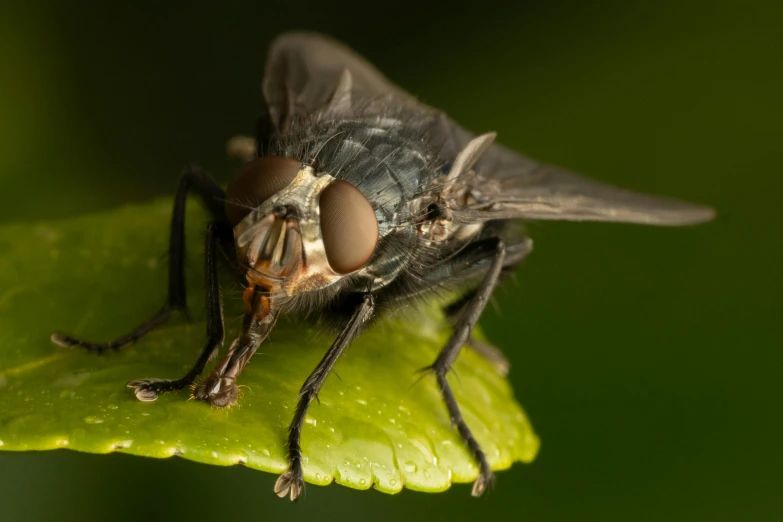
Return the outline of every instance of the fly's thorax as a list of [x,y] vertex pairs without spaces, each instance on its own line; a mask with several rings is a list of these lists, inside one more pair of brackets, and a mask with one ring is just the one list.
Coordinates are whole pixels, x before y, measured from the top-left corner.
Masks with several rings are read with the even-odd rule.
[[417,216],[415,222],[418,235],[423,243],[431,247],[436,248],[450,242],[463,242],[469,240],[482,230],[482,223],[460,223],[454,221],[454,209],[464,207],[474,202],[471,192],[465,187],[457,186],[449,182],[448,177],[444,175],[434,179],[432,185],[436,189],[429,191],[425,191],[417,198],[411,201],[409,205],[409,211],[412,216]]
[[368,264],[364,271],[369,281],[369,289],[375,291],[387,286],[394,281],[416,256],[418,237],[414,226],[407,225],[403,227],[398,227],[384,235],[383,239],[378,246],[377,253],[372,262]]
[[271,294],[288,295],[313,291],[331,285],[349,274],[360,272],[373,253],[378,241],[378,222],[371,205],[364,195],[351,184],[325,173],[317,173],[311,165],[300,165],[298,172],[288,185],[250,211],[233,228],[238,261],[247,269],[246,277],[250,287],[260,286]]

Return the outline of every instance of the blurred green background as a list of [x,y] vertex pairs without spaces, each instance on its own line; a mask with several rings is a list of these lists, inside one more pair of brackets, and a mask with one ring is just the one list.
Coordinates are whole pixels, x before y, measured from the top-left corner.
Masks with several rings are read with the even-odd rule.
[[783,423],[780,406],[783,359],[781,328],[781,153],[783,4],[772,2],[568,1],[452,3],[396,2],[255,2],[234,0],[206,7],[173,2],[147,7],[142,3],[30,2],[4,7],[0,25],[0,168],[0,222],[28,222],[83,214],[172,193],[179,170],[188,162],[198,162],[226,182],[232,174],[223,146],[233,134],[253,132],[265,48],[276,33],[297,27],[327,32],[359,50],[395,81],[476,131],[498,130],[500,141],[535,156],[617,184],[710,204],[720,212],[717,222],[692,229],[661,229],[609,224],[532,224],[536,250],[482,320],[486,333],[509,354],[515,390],[543,441],[537,462],[499,473],[495,491],[473,500],[466,484],[436,495],[405,492],[394,497],[336,487],[309,487],[304,501],[293,506],[272,496],[274,476],[241,468],[216,468],[184,461],[86,455],[63,451],[34,454],[0,453],[0,517],[4,520],[298,520],[455,520],[604,521],[783,520]]

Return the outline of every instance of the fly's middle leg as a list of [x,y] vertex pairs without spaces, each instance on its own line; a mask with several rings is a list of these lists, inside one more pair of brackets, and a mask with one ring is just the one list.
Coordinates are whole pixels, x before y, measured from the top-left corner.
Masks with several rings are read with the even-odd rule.
[[[508,375],[510,368],[510,363],[506,357],[499,348],[489,343],[476,338],[471,333],[465,345],[488,361],[499,375],[504,376]],[[454,325],[475,296],[477,290],[473,290],[452,303],[448,304],[444,309],[447,319]],[[503,274],[509,268],[504,268],[501,278]]]
[[449,340],[429,369],[433,372],[452,421],[479,467],[479,477],[474,483],[472,491],[473,496],[480,496],[492,481],[493,474],[484,452],[476,440],[464,419],[447,379],[447,375],[463,346],[468,342],[471,333],[486,305],[502,271],[506,254],[505,245],[500,239],[496,239],[491,263],[482,281],[469,301],[462,310],[459,317],[454,326],[454,330]]

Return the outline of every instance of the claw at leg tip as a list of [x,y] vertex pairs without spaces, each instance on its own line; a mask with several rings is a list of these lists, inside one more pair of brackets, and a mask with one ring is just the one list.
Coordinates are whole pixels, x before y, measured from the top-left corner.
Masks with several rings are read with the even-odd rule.
[[291,501],[295,501],[300,495],[304,485],[301,479],[295,479],[291,471],[289,470],[279,477],[276,482],[274,488],[274,492],[278,497],[283,498],[289,496]]
[[479,497],[486,491],[487,487],[492,481],[494,477],[491,473],[489,476],[481,474],[479,476],[473,484],[471,495],[474,497]]
[[126,387],[133,389],[137,400],[144,402],[152,402],[158,399],[158,392],[144,385],[150,384],[151,381],[143,381],[131,381],[127,383]]
[[144,390],[140,389],[135,391],[135,395],[138,400],[142,402],[152,402],[157,400],[158,396],[156,392],[149,390]]
[[51,342],[60,346],[67,347],[69,347],[68,343],[67,343],[64,335],[60,332],[53,332],[50,337]]

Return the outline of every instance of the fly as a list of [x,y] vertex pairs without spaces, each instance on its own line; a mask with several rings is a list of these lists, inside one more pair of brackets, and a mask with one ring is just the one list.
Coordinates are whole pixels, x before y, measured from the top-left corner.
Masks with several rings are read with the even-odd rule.
[[219,257],[227,258],[241,277],[246,311],[241,333],[212,372],[192,389],[194,397],[217,407],[229,407],[237,401],[237,378],[282,314],[306,314],[315,311],[341,326],[335,341],[302,386],[288,434],[288,468],[274,484],[277,495],[295,500],[304,489],[300,435],[307,410],[345,348],[374,320],[401,303],[450,288],[464,292],[447,310],[454,319],[452,336],[427,370],[434,376],[453,423],[481,471],[471,493],[479,497],[494,477],[486,457],[464,420],[446,377],[462,346],[469,345],[504,370],[506,361],[497,349],[471,339],[471,333],[497,283],[530,253],[533,245],[521,224],[533,220],[605,221],[663,225],[689,225],[711,220],[713,210],[661,197],[643,195],[586,179],[560,168],[532,160],[494,142],[495,134],[472,135],[437,109],[426,106],[385,79],[375,68],[341,44],[316,34],[292,33],[279,36],[271,45],[262,86],[266,109],[259,119],[256,138],[232,140],[233,151],[246,161],[226,190],[198,168],[187,169],[179,180],[171,219],[168,299],[164,307],[133,331],[107,343],[93,343],[55,332],[52,341],[64,346],[81,346],[98,354],[133,343],[185,307],[184,252],[184,214],[187,194],[198,194],[213,217],[206,230],[205,265],[208,340],[189,373],[177,379],[142,379],[127,383],[140,401],[154,401],[160,394],[192,386],[224,342],[224,325],[217,267]]

